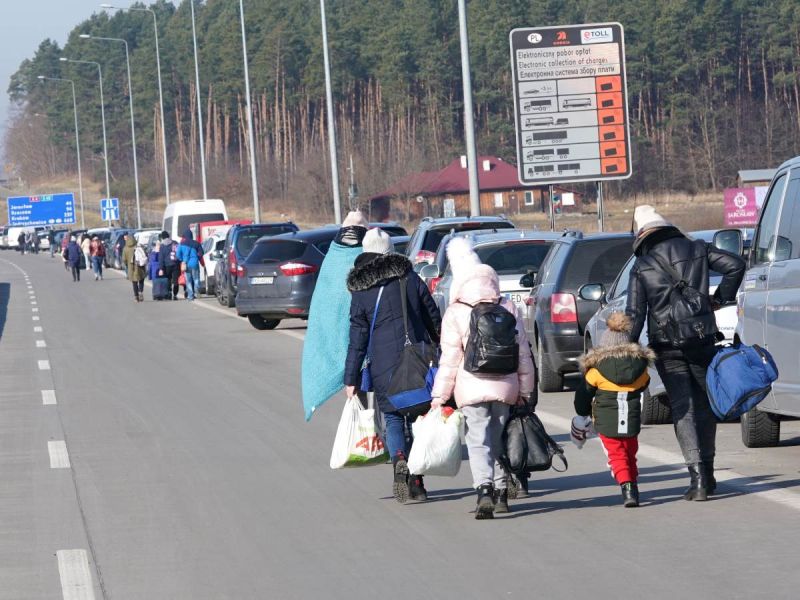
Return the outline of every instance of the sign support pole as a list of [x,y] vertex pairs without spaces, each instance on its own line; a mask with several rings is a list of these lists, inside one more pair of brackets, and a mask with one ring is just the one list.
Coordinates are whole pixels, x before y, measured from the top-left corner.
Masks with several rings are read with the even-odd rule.
[[604,207],[603,186],[603,182],[598,180],[597,185],[597,200],[598,222],[598,231],[603,233],[604,229]]
[[555,231],[555,217],[553,197],[554,193],[554,187],[551,183],[548,187],[549,218],[550,224],[550,231],[553,232]]
[[326,95],[328,141],[331,165],[331,179],[334,209],[334,219],[336,224],[341,224],[342,220],[341,201],[340,195],[335,121],[332,88],[328,43],[325,1],[320,0],[321,22]]
[[467,162],[470,198],[470,216],[480,216],[480,192],[479,188],[477,156],[474,127],[474,115],[471,80],[468,31],[466,5],[465,0],[458,0],[460,41],[463,93],[465,132],[467,155]]

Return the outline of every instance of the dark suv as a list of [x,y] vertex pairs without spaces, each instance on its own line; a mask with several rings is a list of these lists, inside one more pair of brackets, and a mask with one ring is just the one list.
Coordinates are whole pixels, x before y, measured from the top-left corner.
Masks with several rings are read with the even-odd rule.
[[515,227],[513,223],[504,217],[478,216],[480,217],[424,218],[421,222],[408,243],[406,252],[412,263],[431,263],[435,260],[437,251],[443,238],[452,232],[475,231],[475,230],[510,229]]
[[272,236],[287,233],[297,232],[298,228],[293,222],[281,223],[234,225],[228,231],[225,242],[223,256],[217,263],[215,270],[215,291],[218,301],[224,306],[233,307],[236,299],[238,280],[243,273],[242,264],[254,246],[257,240],[265,236]]
[[533,283],[533,287],[525,302],[525,328],[534,347],[540,388],[541,392],[558,392],[562,390],[564,374],[579,371],[578,360],[584,350],[584,330],[588,322],[600,306],[599,302],[580,298],[577,291],[586,283],[601,283],[609,288],[631,255],[633,238],[632,234],[594,234],[585,236],[579,232],[568,232],[554,242]]

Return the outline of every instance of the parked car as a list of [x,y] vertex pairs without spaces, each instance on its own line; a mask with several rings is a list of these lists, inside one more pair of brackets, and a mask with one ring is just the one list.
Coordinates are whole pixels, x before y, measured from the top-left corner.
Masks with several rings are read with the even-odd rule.
[[162,230],[167,231],[172,239],[178,241],[191,224],[212,221],[224,221],[228,218],[224,201],[217,199],[207,199],[205,200],[185,200],[172,202],[165,209],[162,224]]
[[403,235],[401,236],[391,236],[394,248],[394,252],[405,255],[407,250],[409,240],[411,236]]
[[225,235],[211,235],[202,242],[204,262],[204,267],[200,271],[200,292],[210,295],[215,293],[215,271],[217,263],[224,255]]
[[215,293],[218,300],[223,306],[231,307],[235,305],[239,279],[243,274],[242,263],[253,248],[257,240],[265,236],[270,236],[299,231],[295,223],[285,222],[283,223],[275,223],[244,225],[234,225],[228,231],[225,239],[224,254],[215,267]]
[[486,229],[509,229],[514,228],[514,224],[503,216],[496,217],[481,216],[477,217],[424,218],[412,236],[408,244],[407,255],[413,263],[432,263],[436,257],[436,253],[443,238],[451,232],[472,231]]
[[586,236],[579,232],[570,231],[554,241],[548,255],[534,279],[534,286],[526,299],[525,328],[534,347],[540,390],[544,392],[557,392],[563,390],[564,374],[578,372],[578,360],[584,349],[584,334],[587,323],[600,306],[599,300],[589,300],[579,297],[578,290],[588,282],[598,282],[609,288],[630,256],[633,239],[632,234],[594,234]]
[[8,249],[9,245],[8,240],[8,234],[9,226],[0,227],[0,248],[4,249]]
[[150,249],[149,243],[153,236],[159,236],[162,230],[153,228],[151,229],[146,229],[138,230],[134,232],[134,236],[138,245],[142,245],[144,247],[148,250]]
[[450,240],[456,237],[470,237],[476,253],[483,263],[492,267],[498,273],[501,293],[524,311],[526,299],[533,284],[532,276],[537,272],[548,253],[554,241],[562,236],[556,233],[519,230],[482,230],[473,232],[462,232],[446,236],[441,243],[434,263],[421,268],[420,276],[424,278],[442,315],[449,305],[452,274],[447,258],[446,248]]
[[800,330],[800,155],[782,164],[776,172],[765,197],[749,258],[748,267],[737,297],[738,321],[734,338],[746,344],[757,344],[768,349],[775,360],[780,374],[767,398],[754,409],[744,414],[741,419],[742,442],[748,447],[776,446],[780,437],[780,421],[782,416],[800,417],[800,370],[797,359]]
[[[600,284],[590,283],[579,289],[579,296],[588,299],[599,299],[601,307],[588,322],[584,334],[584,350],[588,352],[606,329],[606,320],[613,312],[624,312],[627,301],[627,292],[630,273],[635,261],[635,256],[631,256],[609,289]],[[663,383],[655,367],[651,367],[649,372],[651,380],[649,387],[642,400],[642,420],[648,424],[663,424],[672,422],[670,406]],[[688,235],[695,239],[702,239],[722,249],[744,254],[748,252],[752,238],[752,230],[728,230],[691,231]],[[719,309],[715,314],[718,328],[725,337],[723,343],[732,343],[738,319],[736,306],[732,304]],[[709,290],[712,295],[722,279],[721,275],[712,271],[710,275],[710,285]],[[738,233],[743,237],[749,232],[749,240],[742,244],[741,252],[738,245],[732,245],[732,240],[739,240]],[[640,344],[648,345],[647,329],[645,327],[640,338]]]
[[127,228],[115,228],[110,230],[107,241],[103,241],[106,245],[106,253],[104,259],[105,267],[112,267],[116,269],[122,269],[122,261],[121,252],[118,253],[116,250],[122,237],[128,234],[132,234],[135,230]]
[[321,264],[338,231],[338,227],[325,227],[318,229],[260,238],[242,266],[236,303],[237,314],[248,318],[253,327],[260,330],[273,329],[285,318],[307,318],[311,300]]

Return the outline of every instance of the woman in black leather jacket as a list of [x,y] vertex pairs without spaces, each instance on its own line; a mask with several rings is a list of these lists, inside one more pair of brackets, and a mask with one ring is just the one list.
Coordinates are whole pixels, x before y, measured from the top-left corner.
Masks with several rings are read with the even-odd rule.
[[690,344],[678,348],[668,327],[675,283],[662,264],[675,270],[683,282],[707,297],[709,296],[709,270],[722,274],[722,281],[710,299],[713,310],[726,303],[734,301],[746,267],[742,258],[700,241],[690,240],[648,205],[636,207],[634,217],[637,233],[633,248],[637,257],[630,276],[626,312],[633,320],[631,341],[637,342],[646,321],[648,329],[649,345],[657,354],[656,367],[665,386],[671,407],[675,432],[690,474],[690,486],[684,495],[685,500],[704,500],[715,491],[714,467],[716,420],[710,408],[706,386],[707,369],[716,352],[715,344],[719,338],[713,312],[704,317],[703,329],[718,334],[699,337]]

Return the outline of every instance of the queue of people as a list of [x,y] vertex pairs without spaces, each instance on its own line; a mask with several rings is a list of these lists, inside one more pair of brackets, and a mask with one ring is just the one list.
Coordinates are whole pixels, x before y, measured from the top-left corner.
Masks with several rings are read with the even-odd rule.
[[[443,317],[406,257],[392,253],[391,239],[379,229],[370,229],[362,215],[351,212],[334,244],[361,246],[361,252],[328,265],[338,271],[332,279],[324,261],[316,293],[332,298],[341,293],[333,288],[344,284],[350,293],[350,309],[347,321],[327,310],[325,316],[315,315],[313,301],[304,356],[303,379],[307,418],[321,401],[307,396],[321,393],[311,380],[311,367],[327,360],[333,372],[340,373],[337,361],[344,361],[342,379],[348,398],[366,396],[361,390],[364,366],[368,365],[376,403],[383,417],[382,438],[392,460],[392,494],[399,503],[428,499],[422,476],[409,472],[407,461],[413,444],[411,422],[394,407],[387,391],[406,345],[421,343],[440,344],[439,364],[430,394],[433,409],[453,402],[465,417],[467,449],[476,497],[475,519],[492,518],[495,512],[508,512],[508,477],[499,461],[504,427],[514,404],[535,406],[535,370],[528,341],[518,309],[500,295],[497,272],[481,262],[464,237],[450,242],[447,251],[453,275],[449,305]],[[649,384],[648,367],[654,363],[665,385],[672,407],[676,436],[688,468],[689,484],[683,498],[702,502],[715,492],[714,464],[716,421],[710,409],[704,378],[720,336],[704,336],[679,345],[668,327],[674,270],[685,283],[709,297],[709,271],[720,273],[724,279],[710,299],[715,309],[734,299],[746,266],[740,257],[688,238],[647,205],[635,209],[635,264],[629,281],[627,313],[612,314],[598,346],[581,360],[583,379],[576,392],[571,438],[580,448],[589,437],[598,436],[607,455],[611,474],[620,487],[624,507],[639,507],[637,455],[641,421],[641,395]],[[499,320],[516,319],[517,358],[513,371],[486,373],[465,364],[474,331],[476,307],[489,306]],[[347,347],[345,354],[317,330],[323,318],[329,334],[346,331]],[[640,335],[646,324],[649,335],[649,348],[639,345]],[[707,316],[707,330],[717,332],[713,312]]]

